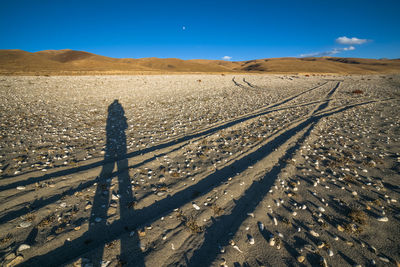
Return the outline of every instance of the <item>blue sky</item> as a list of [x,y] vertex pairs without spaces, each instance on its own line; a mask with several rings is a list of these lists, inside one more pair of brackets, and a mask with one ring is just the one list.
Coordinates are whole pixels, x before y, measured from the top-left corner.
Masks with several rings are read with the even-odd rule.
[[[184,59],[220,59],[225,56],[229,57],[233,60],[245,60],[259,58],[313,56],[328,55],[346,57],[385,58],[400,58],[400,0],[349,0],[345,1],[317,0],[286,1],[252,0],[242,0],[154,1],[150,0],[144,1],[65,0],[0,0],[0,49],[20,49],[32,52],[51,49],[66,49],[81,50],[112,57],[129,58],[156,57],[165,58],[172,57]],[[337,39],[344,36],[350,39]]]

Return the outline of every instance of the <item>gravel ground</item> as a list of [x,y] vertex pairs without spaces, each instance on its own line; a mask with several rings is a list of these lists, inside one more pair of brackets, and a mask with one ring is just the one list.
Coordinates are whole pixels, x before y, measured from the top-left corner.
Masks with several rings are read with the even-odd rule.
[[63,264],[78,266],[165,266],[170,265],[197,266],[222,265],[235,266],[330,265],[335,266],[358,265],[398,265],[400,245],[399,209],[400,133],[400,75],[342,76],[252,75],[154,75],[139,76],[0,77],[0,88],[3,97],[0,103],[0,234],[0,254],[3,265],[56,266]]

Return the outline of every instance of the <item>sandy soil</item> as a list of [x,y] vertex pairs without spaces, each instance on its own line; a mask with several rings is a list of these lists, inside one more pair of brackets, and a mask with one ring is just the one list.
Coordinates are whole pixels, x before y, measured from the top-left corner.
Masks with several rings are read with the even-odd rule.
[[261,266],[398,266],[400,261],[400,109],[400,75],[350,76],[242,75],[154,75],[141,76],[0,77],[0,232],[0,260],[4,266]]

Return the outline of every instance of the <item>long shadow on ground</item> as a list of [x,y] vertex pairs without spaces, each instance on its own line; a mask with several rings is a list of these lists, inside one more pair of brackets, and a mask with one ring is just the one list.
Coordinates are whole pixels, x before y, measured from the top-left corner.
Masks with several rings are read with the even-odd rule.
[[[117,160],[127,159],[138,155],[147,153],[171,146],[176,144],[194,139],[199,137],[208,135],[220,130],[230,127],[250,119],[276,111],[286,109],[285,107],[278,109],[272,110],[272,108],[280,106],[308,92],[316,89],[326,84],[327,82],[306,90],[300,93],[283,100],[269,107],[266,111],[250,115],[243,118],[237,119],[212,128],[202,132],[196,133],[165,143],[141,150],[118,156]],[[31,211],[31,209],[37,209],[54,202],[63,196],[74,194],[76,191],[80,191],[91,186],[96,182],[101,180],[92,180],[79,185],[75,188],[70,189],[62,193],[63,194],[53,196],[47,199],[40,199],[31,204],[29,209],[25,207],[21,209],[8,212],[4,216],[0,217],[0,223],[4,223],[8,221]],[[55,173],[49,174],[39,177],[33,177],[25,180],[12,183],[2,186],[0,186],[0,191],[10,189],[19,186],[23,186],[61,176],[75,173],[111,163],[114,161],[105,158],[103,161],[98,162],[66,170],[63,170]],[[156,157],[156,155],[150,159],[131,167],[137,167],[145,163],[150,161]],[[299,107],[317,103],[319,101],[315,102],[298,105]]]
[[[327,83],[327,82],[306,90],[290,97],[282,100],[273,105],[266,107],[266,111],[254,114],[250,114],[247,116],[229,121],[218,126],[202,131],[191,134],[163,143],[147,148],[125,154],[123,158],[131,158],[139,155],[144,154],[155,151],[161,149],[166,148],[181,142],[187,141],[203,136],[217,132],[217,131],[225,129],[261,115],[264,115],[272,112],[271,109],[282,105],[304,94],[314,90],[321,87]],[[108,163],[109,160],[105,159],[105,160],[81,166],[63,170],[49,174],[37,177],[32,177],[28,178],[23,181],[14,182],[0,187],[0,191],[9,189],[14,188],[18,186],[23,186],[37,182],[39,182],[53,178],[64,176],[98,167]]]
[[[101,266],[103,257],[105,243],[103,239],[112,239],[113,234],[108,227],[107,219],[108,217],[108,211],[110,207],[116,208],[119,204],[120,212],[120,221],[125,224],[131,223],[134,218],[131,216],[134,212],[131,204],[134,200],[129,176],[128,161],[126,157],[126,152],[127,148],[125,131],[128,127],[122,105],[116,100],[108,107],[108,115],[106,129],[106,144],[105,163],[99,176],[102,182],[98,182],[92,205],[88,231],[82,235],[81,239],[88,245],[93,242],[91,246],[95,247],[87,257],[90,259],[94,266]],[[22,264],[26,266],[56,266],[61,263],[65,263],[72,259],[71,252],[76,252],[74,242],[68,242],[63,245],[63,250],[58,253],[56,257],[38,257]],[[144,266],[143,257],[139,245],[139,239],[135,230],[135,235],[125,238],[121,238],[121,243],[119,259],[122,264],[129,253],[135,255],[135,266]],[[118,192],[110,192],[113,170],[116,164],[117,169],[118,185]],[[119,202],[115,200],[116,196]],[[111,196],[114,195],[114,200]]]
[[[126,235],[128,229],[129,231],[145,224],[150,224],[172,210],[192,201],[194,193],[201,192],[202,195],[208,193],[216,186],[238,172],[242,172],[251,164],[263,158],[280,146],[298,132],[314,124],[321,119],[344,111],[354,107],[374,102],[370,101],[365,103],[352,105],[330,112],[312,117],[280,135],[254,152],[219,170],[209,175],[201,180],[197,183],[187,188],[139,210],[132,211],[124,215],[124,220],[118,220],[107,226],[108,235],[96,235],[96,242],[86,244],[85,242],[88,238],[88,233],[51,251],[44,255],[37,256],[26,261],[23,265],[28,266],[38,265],[45,266],[49,258],[59,263],[64,263],[79,256],[88,251],[95,249],[99,244],[102,245]],[[206,233],[206,238],[202,247],[192,258],[191,263],[195,264],[195,259],[199,259],[210,247],[212,236]],[[252,190],[258,190],[255,185],[260,184],[266,188],[272,182],[265,178],[249,188],[245,195],[247,199],[250,193],[255,194]],[[214,232],[225,223],[231,222],[235,217],[226,217],[221,224],[217,222],[218,226],[214,226],[206,231]],[[280,171],[282,167],[277,166],[268,174],[273,177]],[[212,261],[212,257],[218,252],[211,250],[207,261]],[[243,207],[239,199],[239,208],[235,209],[233,214],[237,214]],[[141,260],[139,255],[138,261],[140,265]],[[242,218],[238,215],[238,221]],[[130,256],[131,260],[136,258]],[[292,153],[291,150],[287,153]]]

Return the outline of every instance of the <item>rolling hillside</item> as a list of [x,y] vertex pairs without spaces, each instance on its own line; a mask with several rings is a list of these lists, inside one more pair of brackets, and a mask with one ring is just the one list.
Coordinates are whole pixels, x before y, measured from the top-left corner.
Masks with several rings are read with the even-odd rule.
[[157,58],[125,59],[105,57],[87,52],[67,49],[63,50],[46,50],[33,53],[20,50],[0,50],[0,75],[71,75],[94,74],[149,74],[172,73],[291,73],[321,73],[354,74],[395,73],[400,72],[400,60],[344,58],[331,57],[315,58],[278,58],[243,61],[205,60],[200,59],[192,60],[184,60],[173,58]]

